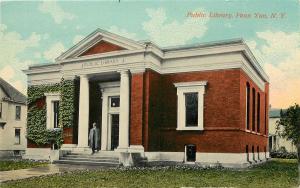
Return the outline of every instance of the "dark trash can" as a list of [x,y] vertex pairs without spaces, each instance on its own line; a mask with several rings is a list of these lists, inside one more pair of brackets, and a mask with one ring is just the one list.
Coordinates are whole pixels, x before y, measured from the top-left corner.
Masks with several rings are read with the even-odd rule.
[[190,144],[186,145],[186,156],[187,162],[195,162],[196,160],[196,145],[194,144]]

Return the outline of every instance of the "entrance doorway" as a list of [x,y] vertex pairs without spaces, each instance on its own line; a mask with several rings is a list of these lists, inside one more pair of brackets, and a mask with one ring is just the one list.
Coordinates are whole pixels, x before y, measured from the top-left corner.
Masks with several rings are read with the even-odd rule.
[[117,148],[119,144],[119,114],[111,114],[111,150],[113,150]]
[[118,148],[119,144],[119,124],[120,102],[120,91],[119,82],[108,82],[106,83],[102,83],[100,84],[102,93],[102,127],[101,150],[108,151],[110,150],[113,151]]

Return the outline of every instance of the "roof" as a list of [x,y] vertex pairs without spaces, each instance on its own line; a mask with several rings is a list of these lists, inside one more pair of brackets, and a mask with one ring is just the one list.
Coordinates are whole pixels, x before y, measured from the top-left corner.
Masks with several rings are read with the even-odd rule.
[[270,109],[269,112],[269,118],[280,118],[280,111],[283,110],[283,112],[287,111],[285,109]]
[[7,97],[5,97],[2,99],[7,101],[19,103],[26,104],[26,96],[21,93],[21,92],[16,89],[11,85],[0,77],[0,86],[3,90],[6,93]]
[[[59,65],[68,62],[83,60],[83,58],[78,58],[81,54],[92,46],[96,44],[102,40],[118,45],[130,50],[134,53],[141,52],[139,53],[150,52],[163,59],[168,58],[180,57],[178,54],[183,54],[190,51],[199,52],[196,50],[204,50],[221,47],[220,50],[224,48],[229,47],[226,53],[231,52],[242,52],[242,55],[246,58],[250,65],[258,75],[264,82],[269,82],[269,78],[258,61],[253,54],[248,46],[243,39],[240,38],[209,42],[184,45],[171,46],[167,47],[160,47],[153,42],[149,40],[143,40],[137,41],[100,29],[96,29],[96,30],[83,39],[79,42],[56,58],[54,65]],[[49,64],[44,64],[42,65],[35,65],[29,66],[29,70],[34,68],[50,66]],[[24,70],[25,74],[32,73],[32,71]],[[95,57],[87,57],[87,59],[92,58],[98,58],[94,56]],[[201,55],[200,51],[198,55]],[[222,53],[222,50],[219,51]]]
[[201,48],[215,46],[231,44],[237,44],[244,43],[243,39],[239,39],[241,38],[237,39],[231,39],[215,41],[206,42],[202,43],[198,43],[183,45],[178,45],[165,47],[161,48],[164,52],[169,51],[181,50],[197,48]]

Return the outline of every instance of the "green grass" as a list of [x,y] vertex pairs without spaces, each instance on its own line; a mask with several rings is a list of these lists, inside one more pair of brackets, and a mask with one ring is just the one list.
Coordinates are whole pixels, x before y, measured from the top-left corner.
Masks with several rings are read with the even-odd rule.
[[37,167],[41,166],[45,166],[49,163],[41,162],[35,162],[27,160],[3,160],[5,161],[0,161],[0,171],[5,171],[21,169]]
[[279,187],[297,187],[297,160],[275,160],[259,166],[242,170],[216,169],[199,169],[169,168],[156,168],[140,170],[138,169],[131,169],[103,170],[66,173],[62,175],[55,175],[10,182],[2,184],[2,188],[11,187],[93,187],[221,187],[270,187],[274,188]]

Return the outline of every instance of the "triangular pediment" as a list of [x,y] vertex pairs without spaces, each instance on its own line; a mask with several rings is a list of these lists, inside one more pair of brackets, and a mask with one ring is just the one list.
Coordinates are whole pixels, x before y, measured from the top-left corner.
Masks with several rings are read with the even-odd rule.
[[91,47],[86,50],[86,51],[79,55],[80,56],[84,56],[88,55],[99,54],[108,52],[124,50],[128,50],[129,49],[125,49],[125,48],[111,43],[103,40],[100,41]]
[[141,49],[145,47],[145,44],[126,38],[106,31],[99,29],[98,29],[92,33],[79,42],[74,46],[65,52],[56,59],[56,61],[63,61],[69,59],[78,58],[84,56],[88,56],[107,53],[117,51],[134,50]]

